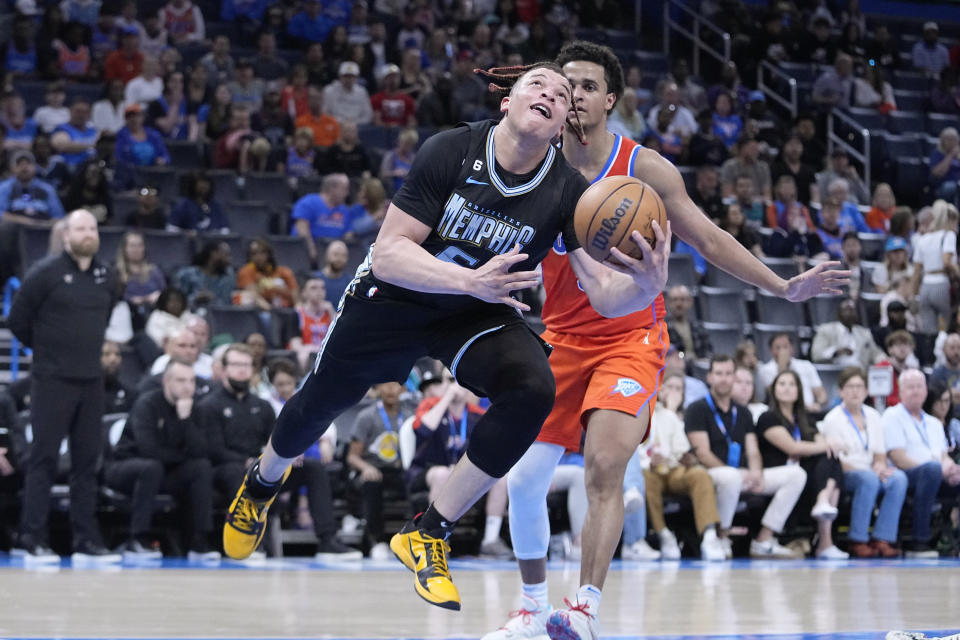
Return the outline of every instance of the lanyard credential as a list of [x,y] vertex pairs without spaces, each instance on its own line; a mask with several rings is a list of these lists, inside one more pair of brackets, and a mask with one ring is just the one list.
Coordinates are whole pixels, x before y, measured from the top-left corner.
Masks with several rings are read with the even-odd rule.
[[[926,432],[925,417],[921,411],[921,417],[920,421],[916,421],[907,409],[904,407],[903,409],[913,424],[923,442],[928,449],[930,448],[929,440]],[[902,402],[899,406],[903,407]]]
[[846,407],[842,408],[850,424],[857,436],[863,446],[864,451],[867,451],[869,447],[869,431],[867,430],[867,426],[864,409],[861,406],[861,415],[863,420],[864,428],[866,435],[866,440],[863,436]]
[[[385,427],[386,431],[391,432],[395,430],[384,407],[382,401],[378,401],[377,406],[382,421]],[[402,422],[402,417],[398,409],[396,421],[397,420],[396,428],[398,432]]]
[[[462,443],[466,441],[467,420],[469,411],[465,405],[460,421],[459,436],[459,442]],[[457,434],[456,428],[454,424],[454,420],[450,419],[448,415],[448,419],[450,427],[450,433],[451,437],[456,438]]]
[[[706,397],[706,401],[712,412],[716,423],[719,429],[728,442],[729,443],[733,440],[728,433],[718,410],[710,393]],[[732,406],[732,412],[731,429],[737,424],[737,406],[731,402]]]

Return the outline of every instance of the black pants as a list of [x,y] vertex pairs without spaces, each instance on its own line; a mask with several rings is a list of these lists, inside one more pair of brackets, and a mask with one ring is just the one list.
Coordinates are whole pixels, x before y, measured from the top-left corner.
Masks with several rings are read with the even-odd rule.
[[95,516],[98,495],[97,464],[104,443],[102,426],[103,404],[103,382],[101,378],[81,381],[34,375],[31,390],[31,412],[33,439],[29,449],[25,472],[21,532],[38,541],[46,541],[51,489],[56,475],[61,441],[68,436],[71,463],[70,474],[70,516],[74,548],[84,541],[103,544]]
[[833,479],[839,489],[843,486],[843,471],[841,462],[836,458],[830,458],[825,454],[803,457],[800,462],[801,466],[807,473],[807,482],[805,488],[805,493],[811,493],[814,497],[825,488],[829,479]]
[[386,487],[405,495],[405,484],[402,469],[385,468],[380,470],[382,475],[382,481],[363,481],[359,475],[354,480],[359,486],[363,517],[366,522],[366,534],[368,541],[371,545],[385,541],[384,532],[384,491]]
[[213,485],[218,493],[218,501],[224,505],[229,505],[235,497],[237,491],[241,485],[246,471],[246,466],[240,462],[226,462],[218,465],[213,468]]
[[300,487],[305,487],[311,517],[317,537],[322,540],[335,534],[337,528],[333,513],[332,491],[326,465],[321,461],[315,458],[305,458],[301,467],[293,467],[291,474],[280,491],[293,491],[294,495],[298,495]]
[[212,507],[213,484],[211,463],[205,458],[190,459],[180,464],[166,467],[156,459],[134,458],[107,463],[105,473],[106,485],[132,497],[130,537],[139,537],[150,531],[155,498],[161,491],[172,494],[189,506],[191,543],[206,537],[213,528]]

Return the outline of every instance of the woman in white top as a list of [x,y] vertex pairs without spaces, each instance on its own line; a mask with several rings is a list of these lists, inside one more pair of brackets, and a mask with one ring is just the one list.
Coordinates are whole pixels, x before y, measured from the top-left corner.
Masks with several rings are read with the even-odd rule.
[[958,213],[957,208],[939,199],[932,207],[933,218],[931,224],[931,230],[916,239],[913,257],[914,269],[913,282],[918,308],[918,332],[932,337],[938,332],[940,320],[946,325],[949,321],[950,309],[950,280],[960,278],[956,256]]
[[104,97],[93,104],[92,111],[92,126],[99,132],[106,132],[114,134],[125,126],[124,107],[125,84],[122,79],[113,79],[107,85]]
[[125,105],[139,104],[144,110],[152,102],[158,99],[162,96],[164,85],[163,79],[160,75],[160,64],[156,58],[144,57],[141,74],[128,82],[125,88]]
[[[824,436],[845,443],[845,449],[839,455],[843,470],[844,490],[853,493],[849,534],[851,555],[862,558],[877,557],[896,557],[899,553],[894,547],[898,534],[898,523],[908,484],[906,473],[887,463],[881,416],[876,410],[863,404],[867,396],[866,377],[864,371],[856,366],[843,369],[838,378],[838,385],[842,403],[827,413],[819,427]],[[883,496],[871,536],[868,532],[871,518],[877,498],[882,492]]]

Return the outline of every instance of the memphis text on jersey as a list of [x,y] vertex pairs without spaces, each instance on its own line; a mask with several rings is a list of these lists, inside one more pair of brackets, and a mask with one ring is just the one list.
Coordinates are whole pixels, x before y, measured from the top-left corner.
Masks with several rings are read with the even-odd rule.
[[600,227],[594,235],[591,241],[591,245],[595,248],[601,250],[606,249],[611,239],[616,231],[624,216],[633,204],[632,200],[628,198],[623,198],[621,202],[617,207],[612,215],[605,218],[601,222]]
[[519,244],[521,249],[532,240],[535,232],[532,226],[522,225],[517,221],[498,212],[478,206],[457,193],[453,193],[446,203],[443,215],[437,226],[436,231],[443,239],[469,243],[497,254],[507,253],[515,244]]

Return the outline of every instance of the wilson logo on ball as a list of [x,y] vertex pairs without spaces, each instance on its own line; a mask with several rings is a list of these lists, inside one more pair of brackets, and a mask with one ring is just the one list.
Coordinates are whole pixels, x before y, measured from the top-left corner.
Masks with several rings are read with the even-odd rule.
[[613,216],[603,219],[601,223],[600,228],[595,234],[591,244],[596,248],[601,250],[605,250],[618,227],[622,219],[632,205],[634,204],[632,200],[624,198],[617,207],[614,212]]

